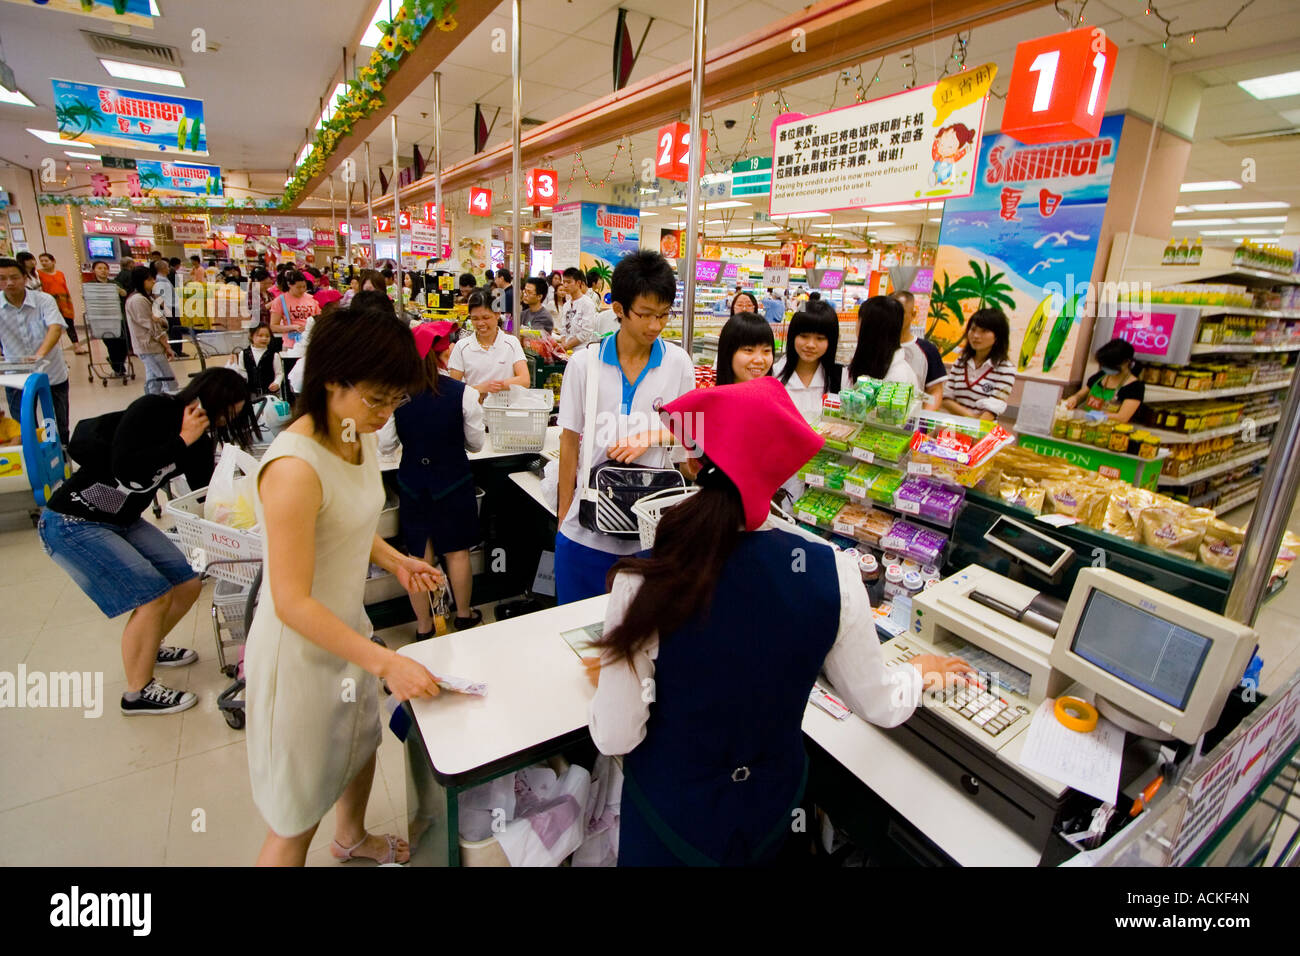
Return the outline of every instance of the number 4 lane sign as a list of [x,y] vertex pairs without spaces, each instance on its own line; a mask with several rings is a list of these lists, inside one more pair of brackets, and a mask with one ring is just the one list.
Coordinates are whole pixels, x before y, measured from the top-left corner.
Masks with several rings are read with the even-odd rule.
[[472,186],[470,190],[468,211],[470,215],[487,217],[491,215],[492,193],[490,189]]

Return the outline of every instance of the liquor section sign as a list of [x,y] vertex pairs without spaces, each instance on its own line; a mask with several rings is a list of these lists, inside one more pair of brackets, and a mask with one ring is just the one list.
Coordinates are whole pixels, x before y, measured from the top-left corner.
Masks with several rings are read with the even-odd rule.
[[133,91],[54,79],[52,83],[58,132],[63,139],[115,147],[208,155],[203,101],[157,93]]
[[786,114],[773,123],[774,146],[770,214],[781,215],[969,196],[975,188],[975,170],[985,111],[984,97],[997,71],[990,63],[924,87],[811,116]]

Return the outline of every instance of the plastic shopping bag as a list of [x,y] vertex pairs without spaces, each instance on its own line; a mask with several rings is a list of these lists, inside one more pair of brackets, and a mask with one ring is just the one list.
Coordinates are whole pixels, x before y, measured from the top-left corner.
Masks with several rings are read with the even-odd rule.
[[267,400],[259,418],[259,425],[269,431],[273,431],[292,418],[291,409],[289,403],[280,399],[271,398]]
[[248,529],[256,524],[254,497],[256,489],[256,475],[259,464],[255,458],[235,445],[225,444],[209,485],[204,506],[204,519],[238,529]]

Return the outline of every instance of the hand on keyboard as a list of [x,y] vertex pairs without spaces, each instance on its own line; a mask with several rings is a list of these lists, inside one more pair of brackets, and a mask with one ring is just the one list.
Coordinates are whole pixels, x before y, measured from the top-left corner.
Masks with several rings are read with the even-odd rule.
[[947,688],[971,686],[987,686],[980,684],[975,668],[960,658],[925,654],[912,657],[909,662],[918,669],[922,676],[924,690],[929,691],[941,691]]

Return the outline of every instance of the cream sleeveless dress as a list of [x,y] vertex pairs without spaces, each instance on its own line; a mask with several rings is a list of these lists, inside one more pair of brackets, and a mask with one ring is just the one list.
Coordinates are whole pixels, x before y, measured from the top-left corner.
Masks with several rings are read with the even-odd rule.
[[[276,615],[271,586],[277,570],[267,554],[257,612],[248,634],[245,659],[247,748],[253,799],[273,832],[286,837],[302,833],[320,821],[379,745],[381,733],[378,678],[324,649],[283,624]],[[362,434],[362,463],[349,464],[309,437],[284,430],[275,438],[262,460],[258,475],[270,462],[283,457],[301,458],[315,470],[322,488],[322,503],[315,524],[315,560],[311,594],[345,623],[367,637],[374,632],[364,610],[364,589],[372,543],[385,499],[374,434]],[[261,496],[256,497],[257,520],[265,526]]]

